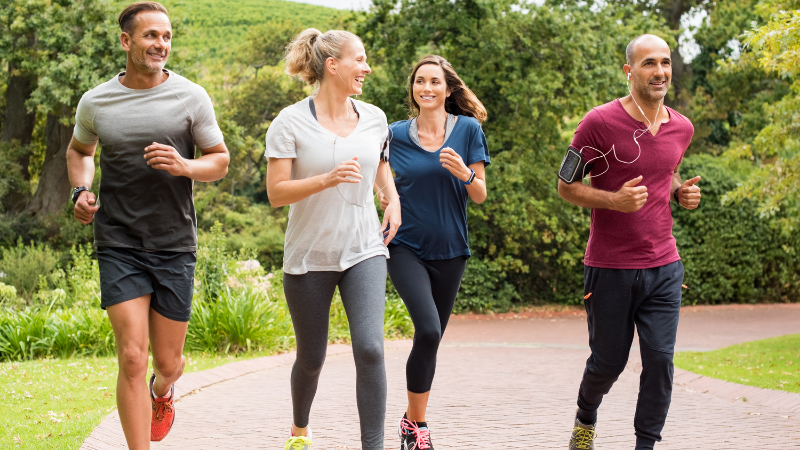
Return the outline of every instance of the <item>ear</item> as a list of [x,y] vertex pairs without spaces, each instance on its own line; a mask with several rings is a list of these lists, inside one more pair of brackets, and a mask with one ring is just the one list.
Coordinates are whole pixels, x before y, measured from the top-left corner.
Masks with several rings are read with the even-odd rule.
[[128,52],[129,50],[130,52],[131,42],[131,36],[126,32],[122,32],[120,36],[120,43],[124,51]]
[[328,57],[325,62],[326,70],[332,74],[336,74],[336,62],[334,58],[332,57]]
[[623,70],[626,76],[627,81],[628,80],[631,80],[632,74],[632,68],[630,65],[626,64],[623,66]]

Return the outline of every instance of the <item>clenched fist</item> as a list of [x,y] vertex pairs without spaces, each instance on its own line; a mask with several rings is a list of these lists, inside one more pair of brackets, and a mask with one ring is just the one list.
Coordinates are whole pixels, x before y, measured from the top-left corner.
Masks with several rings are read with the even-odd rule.
[[641,209],[647,201],[648,195],[647,187],[643,186],[638,186],[638,184],[643,178],[641,175],[623,184],[622,188],[616,192],[613,209],[619,211],[628,213],[637,211]]

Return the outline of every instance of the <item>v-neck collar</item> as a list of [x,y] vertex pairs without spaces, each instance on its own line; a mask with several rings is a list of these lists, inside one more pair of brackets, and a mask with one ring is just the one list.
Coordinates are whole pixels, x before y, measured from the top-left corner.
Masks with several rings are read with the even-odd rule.
[[[659,130],[655,135],[649,130],[643,135],[647,135],[655,139],[662,134],[663,127],[673,121],[673,115],[670,111],[670,109],[667,105],[663,105],[664,109],[667,111],[669,118],[668,122],[664,122],[659,126]],[[634,123],[642,126],[641,130],[647,130],[647,125],[643,122],[637,120],[631,116],[621,103],[621,99],[617,98],[615,102],[625,115],[627,117]]]

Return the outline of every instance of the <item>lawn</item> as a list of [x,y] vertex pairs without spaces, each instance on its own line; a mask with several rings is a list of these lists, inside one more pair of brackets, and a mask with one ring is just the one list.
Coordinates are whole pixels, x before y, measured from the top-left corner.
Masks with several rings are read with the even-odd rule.
[[770,389],[800,393],[800,333],[745,343],[707,352],[681,352],[675,355],[675,365],[682,369],[706,376],[741,384]]
[[[117,368],[116,357],[98,357],[97,358],[51,359],[33,361],[0,363],[0,426],[3,430],[0,436],[0,448],[51,449],[77,449],[95,426],[109,413],[115,409],[115,395]],[[265,352],[240,353],[236,356],[220,355],[188,354],[186,373],[204,370],[237,360],[253,358],[270,354]]]

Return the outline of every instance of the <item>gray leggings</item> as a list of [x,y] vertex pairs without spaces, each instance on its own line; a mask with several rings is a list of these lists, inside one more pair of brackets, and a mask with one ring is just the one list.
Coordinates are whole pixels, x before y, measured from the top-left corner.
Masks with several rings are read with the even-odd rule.
[[310,410],[317,388],[327,349],[330,307],[335,288],[338,285],[350,327],[351,339],[357,374],[356,389],[363,450],[383,449],[384,427],[387,391],[384,357],[384,317],[385,287],[387,271],[385,256],[378,256],[366,260],[342,272],[326,271],[309,272],[302,275],[284,274],[284,289],[295,332],[297,347],[297,357],[292,369],[291,382],[294,425],[302,428],[308,426]]

